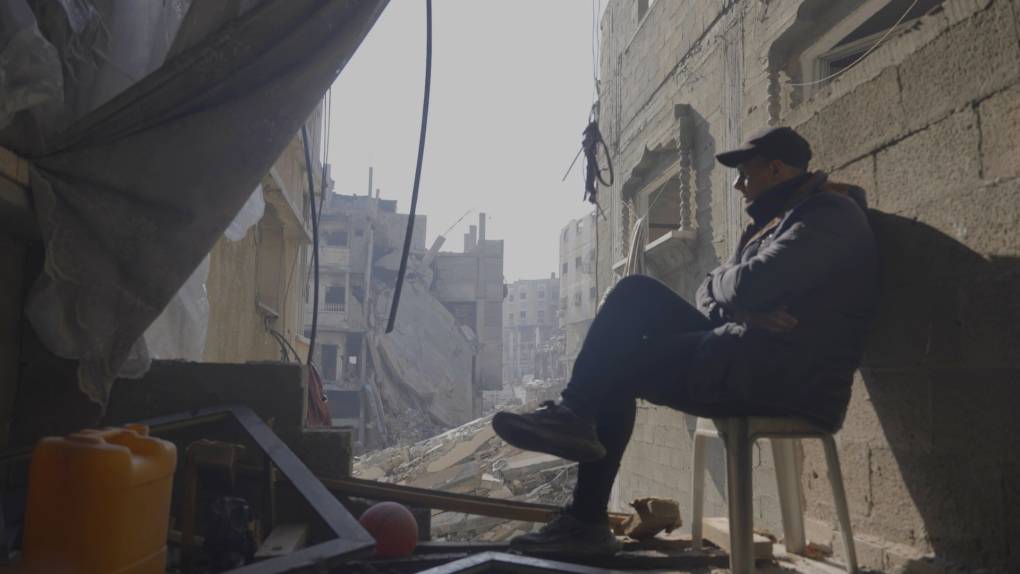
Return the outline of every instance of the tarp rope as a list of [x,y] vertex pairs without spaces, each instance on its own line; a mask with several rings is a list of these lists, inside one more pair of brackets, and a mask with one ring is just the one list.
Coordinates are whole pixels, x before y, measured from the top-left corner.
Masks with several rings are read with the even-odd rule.
[[432,59],[432,0],[426,0],[426,52],[423,106],[417,162],[410,207],[402,253],[387,325],[386,333],[393,332],[407,265],[412,240],[422,167],[429,107]]

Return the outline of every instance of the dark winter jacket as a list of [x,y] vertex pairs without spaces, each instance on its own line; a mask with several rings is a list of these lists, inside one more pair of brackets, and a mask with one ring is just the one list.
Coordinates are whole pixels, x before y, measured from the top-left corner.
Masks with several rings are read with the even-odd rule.
[[[698,290],[697,305],[717,326],[701,343],[691,384],[694,398],[707,402],[746,401],[792,411],[834,430],[841,426],[850,395],[853,374],[860,361],[868,322],[876,305],[878,256],[875,241],[866,216],[863,189],[828,182],[823,173],[808,174],[767,191],[747,209],[754,221],[743,234],[738,249],[730,261],[712,271]],[[784,308],[799,321],[791,332],[778,334],[740,324],[735,319],[740,312],[764,312]]]

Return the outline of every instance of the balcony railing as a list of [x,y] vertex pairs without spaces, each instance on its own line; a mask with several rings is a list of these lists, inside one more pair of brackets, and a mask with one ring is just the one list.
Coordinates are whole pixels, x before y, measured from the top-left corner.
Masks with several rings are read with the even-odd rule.
[[337,313],[341,313],[345,312],[345,304],[341,303],[324,303],[323,308],[323,312]]

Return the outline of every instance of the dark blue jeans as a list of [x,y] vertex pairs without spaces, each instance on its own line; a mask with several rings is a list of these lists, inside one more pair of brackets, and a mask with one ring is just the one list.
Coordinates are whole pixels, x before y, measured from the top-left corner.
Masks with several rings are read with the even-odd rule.
[[646,276],[630,276],[621,280],[611,292],[594,319],[574,365],[570,381],[562,394],[564,404],[581,416],[594,419],[599,439],[608,451],[606,457],[596,462],[580,464],[570,512],[582,520],[596,521],[605,519],[610,492],[635,423],[637,398],[705,417],[733,416],[755,414],[779,414],[768,409],[733,403],[699,403],[691,398],[685,382],[701,340],[714,327],[708,319],[664,284]]

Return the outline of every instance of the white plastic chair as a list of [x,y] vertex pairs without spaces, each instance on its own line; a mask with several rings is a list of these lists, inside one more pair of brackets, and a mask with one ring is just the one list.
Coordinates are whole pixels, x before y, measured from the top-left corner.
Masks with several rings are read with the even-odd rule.
[[692,483],[692,538],[694,550],[702,546],[706,439],[711,437],[722,438],[726,449],[728,505],[730,537],[730,571],[737,574],[754,572],[753,536],[752,444],[761,437],[771,439],[786,546],[791,553],[803,553],[806,543],[803,515],[800,474],[795,453],[796,440],[804,438],[819,439],[823,442],[834,500],[846,554],[847,571],[853,574],[857,569],[857,560],[839,459],[833,434],[805,420],[796,418],[738,417],[709,420],[699,417],[695,433]]

